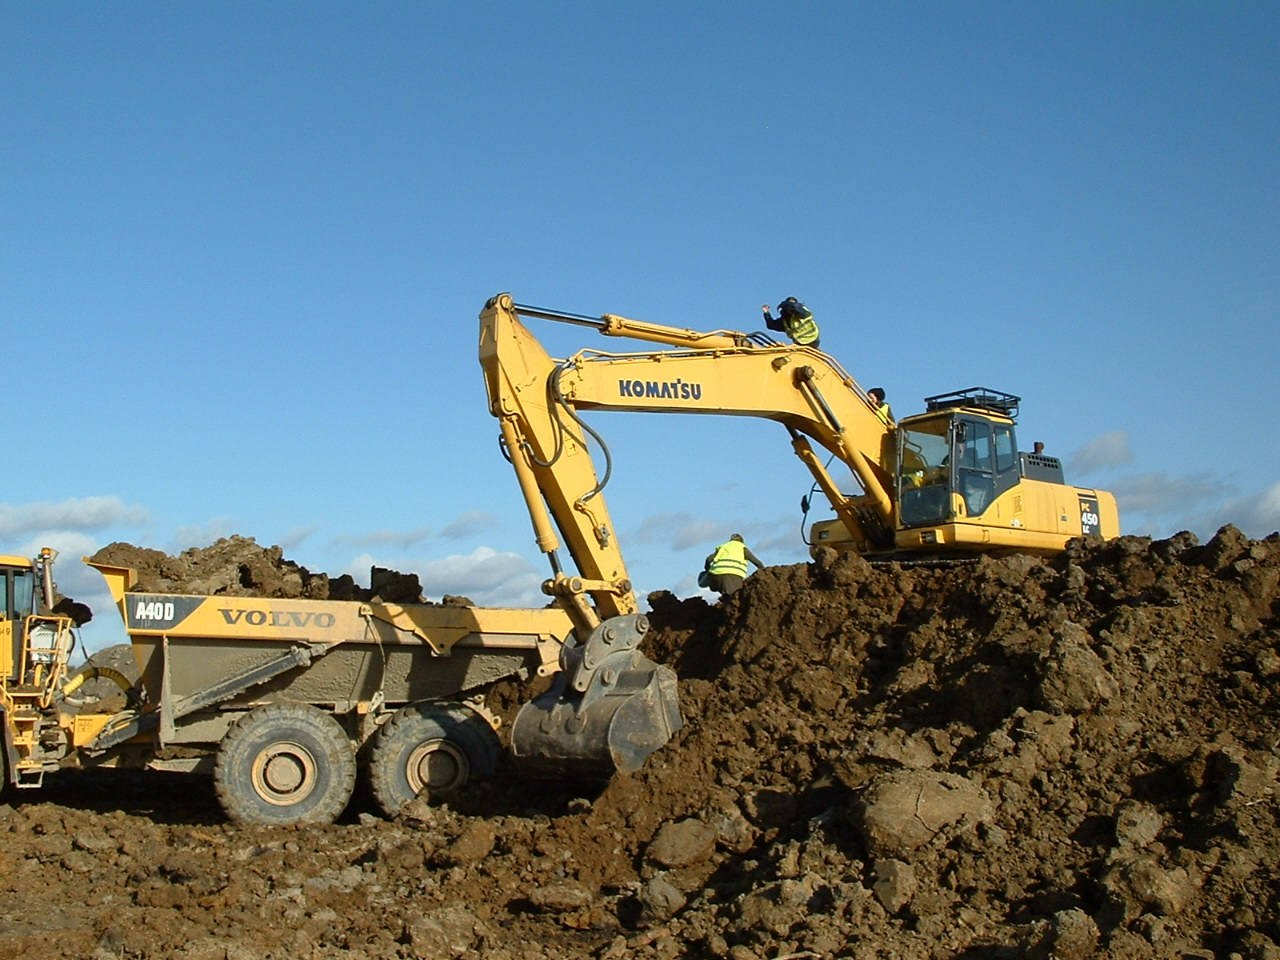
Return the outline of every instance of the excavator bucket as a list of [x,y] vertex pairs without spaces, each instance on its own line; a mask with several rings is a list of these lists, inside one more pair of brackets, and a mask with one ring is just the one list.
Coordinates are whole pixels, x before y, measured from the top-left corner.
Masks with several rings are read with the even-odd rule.
[[609,777],[615,772],[634,772],[682,726],[674,671],[647,658],[636,649],[649,624],[643,614],[611,618],[595,629],[584,645],[570,639],[562,651],[561,671],[551,689],[519,710],[511,731],[511,750],[522,767],[537,772]]

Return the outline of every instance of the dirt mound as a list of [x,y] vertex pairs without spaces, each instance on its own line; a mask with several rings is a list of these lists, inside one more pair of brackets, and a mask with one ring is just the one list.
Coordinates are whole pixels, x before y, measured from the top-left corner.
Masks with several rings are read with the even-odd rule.
[[[133,568],[138,575],[134,590],[151,593],[174,593],[210,596],[217,595],[371,601],[390,603],[426,603],[418,576],[373,566],[369,589],[361,588],[350,575],[331,577],[324,573],[315,573],[285,558],[280,546],[262,547],[252,538],[233,536],[203,548],[191,548],[175,556],[121,542],[106,545],[90,559],[96,563]],[[468,605],[466,598],[445,597],[444,603]]]
[[686,727],[639,772],[593,790],[574,781],[531,782],[509,768],[448,806],[418,803],[389,823],[359,802],[333,827],[280,830],[225,824],[204,781],[173,775],[68,771],[0,815],[0,882],[10,893],[0,926],[0,957],[403,958],[828,958],[1274,958],[1280,955],[1277,786],[1280,761],[1280,537],[1251,542],[1229,526],[1203,546],[1190,536],[1077,544],[1051,561],[1018,556],[947,567],[874,566],[848,555],[758,572],[725,604],[653,595],[649,651],[678,669]]

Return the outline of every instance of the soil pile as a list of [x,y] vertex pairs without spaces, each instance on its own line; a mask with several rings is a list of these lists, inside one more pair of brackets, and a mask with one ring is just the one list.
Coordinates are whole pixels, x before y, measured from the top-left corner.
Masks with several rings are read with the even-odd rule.
[[649,654],[676,666],[686,727],[639,772],[594,789],[572,780],[532,782],[510,768],[448,805],[419,801],[390,823],[359,798],[337,825],[279,830],[225,824],[205,780],[177,775],[66,771],[0,811],[0,957],[372,958],[731,958],[1247,958],[1280,958],[1280,832],[1276,794],[1280,749],[1280,537],[1251,542],[1230,526],[1202,546],[1192,536],[1077,543],[1050,561],[1018,556],[947,567],[873,566],[847,555],[758,572],[726,603],[653,595]]
[[[90,558],[95,563],[133,568],[138,576],[134,588],[142,592],[265,597],[371,601],[390,603],[426,603],[418,576],[373,566],[370,588],[361,588],[350,575],[332,577],[324,573],[315,573],[285,558],[280,546],[262,547],[252,538],[232,535],[204,548],[191,548],[173,557],[156,550],[119,542],[107,545]],[[467,605],[467,598],[445,597],[443,602]]]

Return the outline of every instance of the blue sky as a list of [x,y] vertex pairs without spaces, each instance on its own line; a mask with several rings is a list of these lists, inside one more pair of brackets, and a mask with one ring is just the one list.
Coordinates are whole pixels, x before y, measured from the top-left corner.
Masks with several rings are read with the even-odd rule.
[[[1187,528],[1206,538],[1227,521],[1260,538],[1280,526],[1280,445],[1274,434],[1280,309],[1280,6],[1273,3],[547,3],[0,3],[0,311],[4,319],[11,466],[0,501],[0,553],[60,549],[60,586],[100,611],[83,635],[91,648],[123,639],[96,575],[77,560],[114,539],[174,552],[234,533],[252,537],[313,570],[367,577],[371,563],[421,574],[427,595],[464,594],[481,603],[542,604],[536,585],[548,573],[487,410],[476,351],[477,314],[490,295],[509,290],[518,301],[583,314],[614,313],[687,327],[758,329],[760,304],[798,295],[822,323],[823,344],[864,386],[883,385],[899,417],[920,410],[922,396],[981,384],[1023,396],[1020,438],[1064,459],[1070,481],[1116,492],[1125,532],[1164,537]],[[598,413],[591,420],[615,456],[608,499],[637,588],[691,595],[704,553],[736,529],[768,564],[804,560],[798,502],[810,483],[779,425],[751,420]],[[553,355],[626,346],[582,328],[537,327]]]

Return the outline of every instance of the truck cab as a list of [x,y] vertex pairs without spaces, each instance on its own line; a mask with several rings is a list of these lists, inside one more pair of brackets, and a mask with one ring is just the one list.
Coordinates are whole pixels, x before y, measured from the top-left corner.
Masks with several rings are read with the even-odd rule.
[[35,609],[36,581],[34,566],[31,560],[20,556],[0,555],[0,676],[8,683],[20,683],[22,678],[16,674],[16,666],[22,662],[23,643],[27,618],[33,614]]

